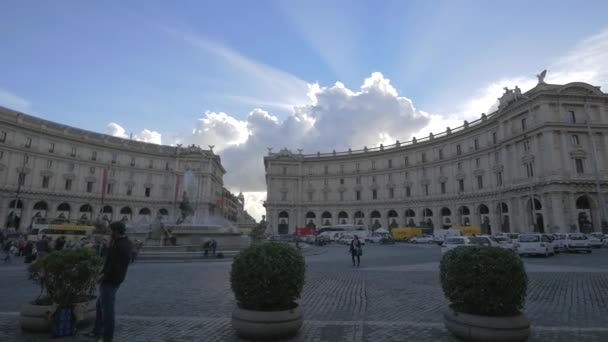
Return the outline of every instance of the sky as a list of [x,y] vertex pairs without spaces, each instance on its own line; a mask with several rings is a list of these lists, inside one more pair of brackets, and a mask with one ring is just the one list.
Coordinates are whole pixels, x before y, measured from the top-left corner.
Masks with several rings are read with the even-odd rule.
[[608,2],[587,0],[583,5],[569,1],[314,1],[128,1],[59,1],[7,0],[0,2],[0,105],[79,128],[156,143],[214,145],[227,171],[224,184],[233,192],[245,192],[247,209],[258,220],[264,213],[265,186],[263,160],[267,147],[301,149],[306,153],[363,148],[440,132],[491,111],[504,86],[531,89],[536,83],[535,75],[548,68],[547,83],[582,81],[608,88]]

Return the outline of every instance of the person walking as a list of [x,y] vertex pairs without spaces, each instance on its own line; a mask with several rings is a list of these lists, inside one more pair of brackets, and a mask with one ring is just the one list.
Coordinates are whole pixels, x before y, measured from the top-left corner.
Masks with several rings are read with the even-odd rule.
[[122,222],[115,222],[110,224],[111,234],[111,239],[103,269],[98,278],[99,285],[99,295],[96,305],[96,317],[94,327],[92,331],[83,335],[83,337],[93,338],[96,341],[110,342],[113,340],[115,321],[115,302],[117,290],[125,279],[131,257],[132,244],[125,234],[126,230],[126,225]]
[[4,263],[12,263],[12,257],[15,252],[16,252],[16,248],[13,241],[12,240],[8,240],[3,247],[3,249],[5,253]]
[[356,259],[356,266],[359,267],[360,263],[360,257],[362,254],[362,245],[357,235],[354,235],[354,237],[350,244],[350,250],[353,266],[355,266],[355,257]]
[[210,248],[211,246],[212,256],[215,257],[216,255],[217,243],[215,239],[211,239]]

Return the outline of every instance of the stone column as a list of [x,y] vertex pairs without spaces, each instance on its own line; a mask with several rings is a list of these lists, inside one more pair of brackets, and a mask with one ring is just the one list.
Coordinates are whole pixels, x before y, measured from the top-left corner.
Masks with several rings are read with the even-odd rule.
[[499,201],[493,201],[488,204],[490,211],[491,235],[492,234],[496,234],[502,231],[500,214],[498,209]]
[[431,209],[433,210],[433,217],[432,219],[433,221],[433,231],[435,232],[442,229],[442,224],[441,207],[435,207]]
[[555,226],[559,227],[553,233],[559,232],[561,233],[566,232],[565,226],[566,228],[567,223],[564,216],[565,210],[563,203],[563,195],[560,193],[552,193],[550,196],[551,205],[552,211],[552,215],[551,219],[552,223],[552,227]]

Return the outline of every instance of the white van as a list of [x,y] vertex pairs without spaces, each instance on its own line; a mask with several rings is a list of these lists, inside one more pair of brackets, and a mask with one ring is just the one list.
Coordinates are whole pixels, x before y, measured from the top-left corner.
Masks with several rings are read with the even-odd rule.
[[520,234],[518,237],[518,247],[517,251],[519,255],[545,255],[543,256],[555,255],[555,250],[552,243],[548,237],[542,234]]

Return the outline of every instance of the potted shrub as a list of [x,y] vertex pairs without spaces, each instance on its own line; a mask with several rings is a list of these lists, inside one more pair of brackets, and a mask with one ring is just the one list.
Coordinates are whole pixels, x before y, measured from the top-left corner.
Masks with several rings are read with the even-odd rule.
[[530,332],[530,323],[521,311],[524,305],[528,281],[523,263],[517,255],[508,250],[495,247],[467,246],[454,249],[445,254],[441,260],[440,267],[441,284],[445,295],[451,303],[450,308],[444,315],[444,324],[451,333],[467,341],[526,341]]
[[305,280],[305,263],[304,258],[295,248],[283,243],[267,243],[251,246],[239,253],[234,259],[230,275],[231,287],[237,302],[237,306],[233,312],[232,319],[232,325],[240,336],[254,340],[287,338],[296,334],[301,326],[303,321],[302,310],[294,300],[299,299]]
[[77,322],[88,322],[94,320],[96,299],[95,293],[96,277],[99,272],[102,262],[92,249],[67,249],[53,252],[41,259],[37,260],[28,267],[29,279],[40,285],[41,291],[37,299],[22,306],[20,314],[20,324],[22,329],[30,331],[49,331],[54,315],[58,310],[67,308],[72,311]]

